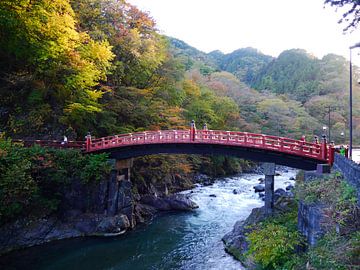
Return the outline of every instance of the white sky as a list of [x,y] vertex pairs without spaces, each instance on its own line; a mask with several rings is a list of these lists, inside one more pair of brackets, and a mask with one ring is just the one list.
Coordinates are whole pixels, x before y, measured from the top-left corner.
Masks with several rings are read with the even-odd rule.
[[[268,55],[277,56],[286,49],[299,48],[304,49],[320,58],[328,53],[335,53],[349,58],[349,46],[360,41],[360,30],[343,35],[342,30],[345,26],[337,23],[343,13],[327,5],[324,9],[323,0],[200,0],[128,0],[129,3],[136,5],[139,9],[149,12],[156,22],[160,33],[180,39],[200,50],[207,52],[218,50],[228,53],[240,48],[253,47]],[[353,49],[353,61],[360,67],[360,48]]]

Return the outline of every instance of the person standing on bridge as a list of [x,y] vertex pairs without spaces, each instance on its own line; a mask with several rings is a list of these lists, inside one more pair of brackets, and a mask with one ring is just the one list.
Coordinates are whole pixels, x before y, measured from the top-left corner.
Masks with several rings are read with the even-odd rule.
[[61,144],[63,145],[68,143],[68,139],[64,134],[63,142]]
[[319,144],[318,136],[315,135],[314,138],[314,142],[315,144]]
[[344,146],[342,145],[341,144],[340,149],[339,151],[340,155],[345,156],[346,152],[345,154],[346,151]]
[[191,141],[195,141],[196,128],[195,124],[195,120],[192,120],[191,123],[190,135],[190,139]]

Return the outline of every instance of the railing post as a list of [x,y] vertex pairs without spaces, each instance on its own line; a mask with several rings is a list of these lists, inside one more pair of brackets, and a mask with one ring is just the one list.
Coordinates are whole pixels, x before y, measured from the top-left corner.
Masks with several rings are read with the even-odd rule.
[[89,131],[85,137],[86,139],[86,152],[89,152],[91,148],[91,135]]
[[322,137],[321,148],[321,158],[324,160],[328,159],[327,158],[327,141],[325,133]]
[[207,123],[204,123],[203,128],[202,134],[202,138],[200,139],[205,140],[209,139],[208,132],[208,128]]
[[306,142],[306,138],[305,135],[302,135],[300,141],[301,141],[300,146],[300,151],[303,152],[304,150],[304,146]]

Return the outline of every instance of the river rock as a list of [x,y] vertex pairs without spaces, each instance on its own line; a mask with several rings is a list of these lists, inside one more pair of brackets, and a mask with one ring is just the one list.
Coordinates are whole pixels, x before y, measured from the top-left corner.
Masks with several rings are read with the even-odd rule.
[[141,200],[141,203],[149,205],[160,211],[179,210],[192,210],[199,207],[198,206],[198,205],[183,194],[176,194],[166,197],[162,197],[164,198],[157,197],[150,195],[144,195]]
[[255,191],[255,193],[260,192],[264,192],[265,190],[265,186],[260,184],[258,185],[257,185],[253,187]]
[[283,196],[284,197],[288,196],[287,195],[286,191],[284,189],[280,188],[278,189],[276,189],[274,193],[274,202],[276,202],[279,198]]
[[294,186],[290,184],[291,185],[286,186],[285,190],[286,188],[286,191],[289,191],[294,189]]
[[295,176],[294,178],[293,176],[288,179],[294,181],[295,180]]
[[135,215],[135,219],[137,223],[144,223],[149,220],[151,220],[156,213],[157,211],[155,208],[149,205],[140,203],[136,203],[134,211]]
[[263,178],[259,178],[258,180],[260,184],[263,184],[265,181],[265,179]]
[[130,223],[126,215],[118,215],[114,216],[108,217],[103,218],[97,226],[96,231],[100,233],[118,233],[124,230],[125,229],[130,227]]
[[173,194],[175,195],[171,195],[166,198],[169,203],[171,207],[171,210],[186,210],[184,211],[196,209],[200,207],[196,204],[196,203],[186,196],[182,194]]
[[217,197],[216,194],[210,194],[209,197]]
[[170,207],[168,203],[162,198],[160,198],[156,196],[148,194],[144,195],[143,195],[140,202],[143,204],[151,206],[158,210],[167,211],[165,210],[170,210]]

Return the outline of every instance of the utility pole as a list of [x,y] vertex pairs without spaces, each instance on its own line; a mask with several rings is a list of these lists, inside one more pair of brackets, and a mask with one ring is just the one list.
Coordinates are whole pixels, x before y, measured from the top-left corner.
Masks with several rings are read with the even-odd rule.
[[352,157],[352,144],[353,136],[352,109],[352,104],[353,100],[352,93],[352,49],[360,47],[360,42],[354,45],[349,47],[350,56],[349,69],[350,73],[349,80],[349,158],[351,161]]
[[326,108],[328,109],[328,141],[331,142],[331,106],[327,106]]

